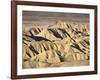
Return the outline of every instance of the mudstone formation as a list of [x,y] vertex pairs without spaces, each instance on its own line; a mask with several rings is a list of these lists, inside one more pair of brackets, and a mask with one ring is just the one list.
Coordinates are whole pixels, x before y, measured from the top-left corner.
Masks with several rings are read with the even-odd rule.
[[82,25],[84,24],[75,23],[71,24],[63,21],[56,21],[55,24],[51,25],[47,25],[49,26],[42,28],[44,27],[32,27],[27,29],[25,26],[23,29],[23,62],[23,68],[36,68],[53,67],[59,67],[76,66],[80,66],[89,65],[89,56],[90,58],[89,51],[89,44],[90,46],[89,39],[89,25],[87,24]]

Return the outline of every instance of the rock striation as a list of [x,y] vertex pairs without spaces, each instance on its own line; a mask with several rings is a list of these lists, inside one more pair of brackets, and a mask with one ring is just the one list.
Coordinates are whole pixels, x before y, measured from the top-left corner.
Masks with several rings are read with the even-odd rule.
[[62,21],[56,21],[55,24],[49,25],[45,28],[41,27],[35,28],[34,27],[27,30],[28,31],[23,30],[23,68],[36,68],[53,67],[58,67],[65,66],[63,67],[72,66],[80,66],[89,65],[89,56],[90,58],[89,51],[90,46],[89,39],[89,30],[87,25],[77,24],[79,23],[75,24],[76,23],[70,24],[69,23]]

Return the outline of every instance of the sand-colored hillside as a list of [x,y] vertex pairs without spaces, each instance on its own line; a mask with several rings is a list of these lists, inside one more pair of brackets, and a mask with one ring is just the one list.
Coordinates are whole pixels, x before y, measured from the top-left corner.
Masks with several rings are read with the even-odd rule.
[[58,20],[60,21],[55,21],[55,23],[44,28],[42,27],[29,27],[31,28],[25,27],[23,29],[23,68],[36,68],[53,67],[59,67],[76,66],[84,66],[89,65],[89,57],[90,57],[89,53],[90,49],[89,51],[90,46],[89,41],[89,25],[85,24],[83,25],[79,23],[73,23],[73,24],[62,21]]

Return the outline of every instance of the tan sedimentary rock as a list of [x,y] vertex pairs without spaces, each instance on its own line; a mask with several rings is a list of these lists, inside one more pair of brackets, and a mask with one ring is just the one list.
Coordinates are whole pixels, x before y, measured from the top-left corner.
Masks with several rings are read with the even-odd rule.
[[[89,61],[90,53],[89,55],[90,50],[89,40],[89,29],[87,23],[86,25],[78,24],[69,24],[65,22],[61,21],[58,21],[50,27],[42,28],[44,27],[32,28],[32,26],[29,30],[29,27],[27,31],[27,29],[22,29],[24,30],[23,37],[23,68],[41,68],[45,67],[60,66],[74,66],[89,65]],[[85,26],[84,28],[83,30],[83,26]],[[84,31],[85,29],[85,33]]]

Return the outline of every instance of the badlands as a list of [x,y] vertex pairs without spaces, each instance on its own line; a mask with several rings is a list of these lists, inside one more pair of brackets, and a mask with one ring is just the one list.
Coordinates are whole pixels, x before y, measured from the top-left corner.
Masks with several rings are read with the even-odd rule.
[[71,23],[58,20],[59,21],[55,21],[54,24],[50,25],[47,25],[47,27],[24,27],[23,30],[23,59],[23,68],[39,68],[56,67],[66,67],[81,66],[85,66],[89,65],[90,51],[90,45],[89,41],[90,37],[89,30],[89,24],[83,24],[76,22]]

